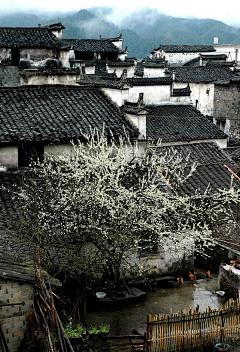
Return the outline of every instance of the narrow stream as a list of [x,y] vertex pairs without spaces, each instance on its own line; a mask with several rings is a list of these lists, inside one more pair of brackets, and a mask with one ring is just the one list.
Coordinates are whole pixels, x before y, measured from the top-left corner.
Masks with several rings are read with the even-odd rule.
[[145,331],[147,318],[147,314],[153,315],[160,313],[170,313],[170,308],[175,312],[185,309],[189,309],[190,305],[194,310],[198,304],[201,310],[205,310],[205,307],[209,306],[213,309],[219,309],[221,304],[225,302],[224,298],[218,296],[215,292],[217,289],[217,275],[213,273],[209,279],[200,279],[192,283],[185,281],[181,287],[174,286],[173,288],[162,288],[158,289],[154,292],[147,292],[147,302],[141,305],[131,307],[110,312],[104,311],[91,312],[87,313],[87,324],[95,326],[103,323],[110,324],[111,329],[110,331],[111,335],[125,335],[132,334],[134,329],[142,333]]

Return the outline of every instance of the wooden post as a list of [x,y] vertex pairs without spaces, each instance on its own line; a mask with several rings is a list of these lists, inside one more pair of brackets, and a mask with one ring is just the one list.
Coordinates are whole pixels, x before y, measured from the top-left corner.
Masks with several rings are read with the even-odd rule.
[[151,321],[151,315],[147,315],[147,352],[151,352],[151,323],[150,325]]

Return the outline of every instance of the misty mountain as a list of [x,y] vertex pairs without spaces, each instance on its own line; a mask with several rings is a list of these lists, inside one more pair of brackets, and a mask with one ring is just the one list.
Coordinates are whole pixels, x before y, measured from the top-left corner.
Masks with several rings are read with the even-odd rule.
[[0,26],[27,27],[36,26],[40,23],[43,25],[60,22],[66,27],[63,33],[63,38],[82,39],[93,39],[118,37],[121,32],[124,40],[122,48],[128,47],[129,53],[129,57],[143,58],[147,56],[152,49],[162,44],[177,45],[181,45],[185,44],[194,45],[200,44],[205,45],[212,45],[214,36],[219,38],[219,44],[225,43],[240,44],[240,28],[229,26],[220,21],[211,19],[179,18],[169,16],[159,13],[156,9],[146,8],[138,10],[126,15],[116,16],[113,8],[109,7],[93,7],[93,8],[81,10],[76,13],[57,16],[51,19],[48,17],[31,14],[22,13],[0,16]]

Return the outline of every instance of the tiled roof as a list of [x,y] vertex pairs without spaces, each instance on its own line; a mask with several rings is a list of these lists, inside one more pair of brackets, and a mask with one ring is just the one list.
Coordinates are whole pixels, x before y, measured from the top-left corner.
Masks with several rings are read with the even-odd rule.
[[240,224],[238,223],[236,224],[227,224],[217,228],[215,233],[214,236],[218,243],[240,253]]
[[107,39],[99,39],[101,40],[93,39],[63,39],[62,38],[61,43],[63,46],[70,45],[74,46],[74,50],[80,52],[119,52],[119,50],[112,42]]
[[205,60],[209,60],[207,59],[213,60],[217,60],[215,59],[219,60],[219,59],[223,60],[227,59],[227,55],[225,54],[200,54],[200,57]]
[[102,130],[104,123],[106,134],[111,130],[114,135],[124,135],[124,128],[130,136],[135,134],[136,130],[125,118],[118,107],[99,89],[74,86],[50,85],[42,85],[40,86],[25,86],[14,88],[9,88],[5,87],[0,89],[0,143],[9,143],[23,141],[66,141],[75,138],[81,138],[81,131],[85,133],[90,133],[90,129]]
[[234,73],[229,69],[221,66],[207,66],[191,67],[187,67],[183,66],[185,67],[169,67],[169,70],[174,71],[175,71],[175,78],[176,82],[213,82],[219,80],[228,80],[234,77]]
[[182,66],[193,66],[195,67],[200,65],[200,58],[199,56],[195,58],[184,63],[183,64]]
[[234,160],[240,160],[240,147],[228,147],[230,148],[225,148],[224,151],[226,154]]
[[211,60],[209,60],[206,64],[206,66],[214,66],[212,65],[216,66],[231,67],[237,66],[236,65],[235,61],[218,62],[215,62]]
[[126,79],[121,79],[121,77],[116,77],[112,75],[108,76],[109,74],[88,74],[83,77],[83,78],[76,82],[81,86],[96,87],[119,89],[130,88],[131,86],[130,84],[126,82]]
[[192,194],[197,188],[203,193],[209,185],[211,190],[226,189],[226,190],[230,188],[233,181],[233,186],[239,189],[240,185],[240,180],[235,176],[232,180],[232,175],[231,169],[226,166],[228,165],[218,164],[208,164],[202,165],[197,167],[197,168],[193,173],[187,180],[183,186],[181,187],[184,194]]
[[[15,231],[19,229],[19,222],[23,219],[23,215],[20,202],[14,197],[14,193],[23,185],[23,172],[24,173],[29,175],[24,175],[24,178],[30,177],[29,171],[22,171],[22,173],[18,172],[0,172],[0,277],[2,277],[2,270],[5,274],[5,278],[10,278],[22,281],[26,281],[35,282],[35,274],[33,256],[37,258],[38,247],[33,243],[29,246],[23,243],[16,243],[16,237],[9,230],[9,225],[12,226]],[[42,253],[40,250],[41,261],[43,272],[42,271],[43,277],[47,279],[46,273],[44,269],[44,261],[42,257]],[[61,286],[60,280],[50,277],[50,282],[55,285]]]
[[196,140],[227,138],[227,136],[223,132],[196,109],[190,105],[168,105],[150,106],[146,106],[149,112],[147,116],[147,139],[154,141],[158,141],[160,138],[163,142],[168,141],[173,141]]
[[172,96],[190,96],[191,92],[190,86],[188,84],[187,87],[183,88],[173,88],[172,92]]
[[166,153],[168,156],[168,153],[172,154],[175,153],[179,156],[181,156],[184,162],[187,160],[189,164],[196,163],[197,165],[210,164],[224,164],[231,165],[234,169],[236,166],[233,161],[215,142],[209,142],[203,143],[186,144],[180,145],[153,147],[151,148],[157,153]]
[[113,66],[120,67],[128,67],[135,66],[135,64],[134,60],[123,61],[119,60],[114,61],[112,60],[108,60],[107,63],[107,65],[113,67],[111,66],[115,67]]
[[0,47],[15,48],[52,48],[59,47],[59,41],[57,37],[46,27],[26,28],[14,28],[0,27]]
[[166,66],[167,62],[164,58],[158,59],[150,59],[148,58],[143,61],[143,66],[147,68],[164,68]]
[[132,78],[127,78],[127,82],[132,85],[134,86],[137,85],[160,85],[171,84],[173,80],[172,79],[171,77],[166,77],[148,78],[139,78],[134,77]]
[[[153,149],[157,154],[166,156],[167,158],[176,156],[181,158],[183,163],[186,163],[186,166],[195,163],[197,168],[182,187],[181,192],[191,194],[198,189],[203,193],[209,185],[212,190],[223,189],[227,189],[230,187],[232,174],[233,173],[229,170],[236,171],[236,165],[231,158],[224,153],[216,143],[196,143],[190,144],[168,146],[152,147],[151,150]],[[239,188],[240,186],[240,180],[235,176],[234,185]]]
[[14,199],[13,201],[12,192],[16,190],[16,185],[21,183],[21,178],[19,173],[1,172],[0,175],[0,230],[0,239],[1,243],[0,248],[0,262],[9,259],[13,255],[17,256],[17,259],[25,258],[26,259],[31,260],[32,254],[27,250],[19,250],[19,246],[16,244],[8,244],[12,237],[10,233],[7,230],[9,218],[12,216],[12,219],[19,220],[21,219],[21,211],[18,205]]
[[179,52],[177,53],[184,52],[214,52],[216,51],[213,46],[209,45],[160,45],[157,50],[162,50],[166,52],[173,52],[171,53]]

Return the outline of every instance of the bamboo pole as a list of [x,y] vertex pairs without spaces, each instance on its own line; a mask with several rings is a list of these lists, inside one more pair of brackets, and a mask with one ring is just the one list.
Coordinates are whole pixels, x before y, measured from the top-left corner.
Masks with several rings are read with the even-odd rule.
[[150,352],[151,352],[151,324],[150,326],[151,320],[151,315],[147,315],[147,351]]

